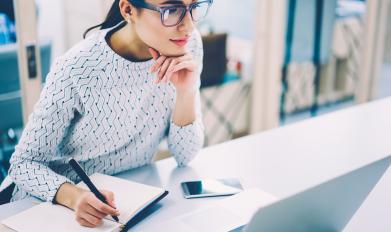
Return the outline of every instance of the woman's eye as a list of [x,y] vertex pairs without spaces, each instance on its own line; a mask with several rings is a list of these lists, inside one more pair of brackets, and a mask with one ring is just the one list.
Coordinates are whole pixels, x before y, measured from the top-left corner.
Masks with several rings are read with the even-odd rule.
[[169,17],[170,16],[177,15],[178,13],[178,9],[176,8],[171,8],[169,9],[165,9],[163,13],[163,17],[166,21]]
[[179,11],[178,10],[177,8],[171,8],[173,9],[169,9],[169,14],[175,14]]

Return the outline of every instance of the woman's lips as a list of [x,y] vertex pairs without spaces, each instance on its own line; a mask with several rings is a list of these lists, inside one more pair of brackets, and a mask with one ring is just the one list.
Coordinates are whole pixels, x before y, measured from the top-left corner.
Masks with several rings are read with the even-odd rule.
[[173,40],[175,39],[171,39],[169,40],[178,46],[183,47],[181,46],[185,46],[188,42],[188,39],[186,38],[182,39],[177,39]]

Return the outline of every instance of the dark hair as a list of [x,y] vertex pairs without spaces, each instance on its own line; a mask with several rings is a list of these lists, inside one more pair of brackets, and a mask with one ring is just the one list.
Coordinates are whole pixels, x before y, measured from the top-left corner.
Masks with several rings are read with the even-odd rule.
[[104,29],[112,27],[116,25],[124,20],[120,12],[119,5],[119,1],[121,0],[115,0],[112,5],[105,19],[102,23],[92,27],[88,28],[83,34],[83,38],[85,38],[88,33],[92,30],[96,28],[100,27],[100,29]]

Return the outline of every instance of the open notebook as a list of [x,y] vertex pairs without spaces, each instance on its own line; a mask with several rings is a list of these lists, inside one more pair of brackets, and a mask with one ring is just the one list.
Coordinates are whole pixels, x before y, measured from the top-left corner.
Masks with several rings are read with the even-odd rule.
[[[115,197],[116,206],[120,212],[119,223],[115,222],[110,216],[107,216],[99,227],[93,228],[89,228],[81,226],[76,222],[73,211],[65,207],[48,202],[37,205],[16,215],[10,217],[2,221],[2,224],[16,231],[22,232],[27,231],[32,232],[36,231],[43,232],[62,231],[66,232],[73,231],[97,231],[102,232],[121,231],[124,227],[128,228],[138,221],[143,211],[150,207],[166,196],[168,192],[160,188],[155,187],[133,182],[115,177],[97,173],[90,176],[91,180],[98,189],[105,189],[113,192]],[[79,183],[77,186],[88,189],[84,183]]]

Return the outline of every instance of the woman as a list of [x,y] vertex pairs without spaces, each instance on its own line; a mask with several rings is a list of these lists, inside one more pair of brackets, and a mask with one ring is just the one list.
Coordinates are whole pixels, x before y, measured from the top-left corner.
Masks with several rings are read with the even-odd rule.
[[96,172],[112,174],[151,163],[158,146],[167,131],[169,147],[179,166],[186,165],[203,146],[203,125],[201,120],[199,96],[200,77],[202,62],[202,47],[200,35],[194,28],[194,22],[205,17],[212,0],[189,1],[139,0],[116,0],[100,30],[90,35],[57,60],[48,75],[46,84],[11,159],[11,166],[9,174],[16,186],[13,192],[12,201],[22,199],[30,195],[74,209],[77,221],[82,225],[92,227],[99,225],[103,217],[120,213],[115,209],[113,193],[106,191],[102,191],[110,204],[101,203],[91,192],[81,190],[73,184],[79,180],[76,174],[68,165],[68,159],[75,158],[89,174]]

